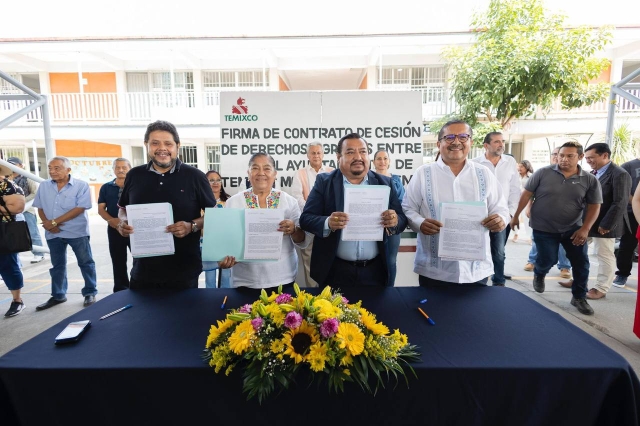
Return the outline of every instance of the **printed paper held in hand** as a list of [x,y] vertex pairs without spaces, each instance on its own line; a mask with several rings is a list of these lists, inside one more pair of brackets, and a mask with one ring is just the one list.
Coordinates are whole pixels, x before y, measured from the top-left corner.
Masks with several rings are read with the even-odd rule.
[[447,260],[485,260],[486,252],[486,238],[488,231],[481,223],[487,216],[487,205],[483,202],[454,202],[452,203],[441,203],[440,220],[443,224],[439,234],[438,256]]
[[245,212],[245,238],[244,259],[279,259],[281,254],[283,237],[283,233],[278,231],[279,223],[284,220],[284,209],[247,209]]
[[173,217],[172,208],[169,203],[152,203],[148,204],[130,205],[126,207],[128,224],[133,225],[134,233],[130,235],[131,253],[134,258],[173,255],[175,252],[173,234],[166,232],[166,227],[173,224]]
[[381,214],[388,209],[390,191],[390,187],[383,185],[345,185],[344,192],[344,211],[349,215],[349,219],[348,223],[342,232],[342,241],[383,241],[384,228],[382,224]]

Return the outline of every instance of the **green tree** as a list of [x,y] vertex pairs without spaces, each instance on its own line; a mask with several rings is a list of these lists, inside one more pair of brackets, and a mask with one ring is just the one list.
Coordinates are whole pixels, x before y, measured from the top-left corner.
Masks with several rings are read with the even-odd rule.
[[610,84],[588,84],[589,80],[596,78],[609,64],[609,60],[593,56],[612,40],[612,34],[609,28],[594,29],[585,27],[569,28],[564,26],[565,16],[546,12],[541,0],[492,0],[484,13],[473,15],[472,26],[478,33],[476,42],[468,48],[452,47],[445,49],[444,56],[453,72],[452,94],[459,107],[459,114],[474,125],[480,115],[484,115],[489,122],[498,121],[505,129],[514,118],[533,115],[537,106],[547,110],[556,98],[560,97],[564,108],[569,109],[588,105],[606,98]]

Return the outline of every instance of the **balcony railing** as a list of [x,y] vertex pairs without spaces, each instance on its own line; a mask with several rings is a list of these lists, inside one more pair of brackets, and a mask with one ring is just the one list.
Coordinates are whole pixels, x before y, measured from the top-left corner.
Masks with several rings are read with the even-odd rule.
[[[49,95],[51,116],[54,122],[128,122],[149,121],[154,119],[163,118],[183,123],[217,123],[220,105],[220,91],[204,91],[198,98],[194,92],[138,92],[116,93],[59,93]],[[436,87],[418,90],[422,93],[423,118],[427,120],[439,118],[456,110],[456,104],[449,96],[448,89]],[[607,115],[608,101],[602,101],[590,106],[568,110],[563,110],[558,99],[549,111],[539,111],[528,119],[538,119],[569,116],[578,118],[589,117],[602,117]],[[0,120],[27,106],[29,102],[20,100],[2,100],[0,104]],[[617,96],[617,112],[625,114],[640,114],[640,106]],[[42,117],[39,110],[35,110],[19,121],[23,123],[40,122]],[[627,89],[634,95],[640,98],[640,88]],[[245,88],[254,91],[259,88]],[[389,90],[389,86],[382,89]]]
[[[562,108],[561,99],[556,99],[548,112],[538,110],[536,115],[535,115],[530,118],[540,118],[540,114],[548,116],[565,116],[570,115],[574,117],[581,117],[607,114],[609,105],[608,100],[597,102],[591,105],[578,108],[574,108],[569,110]],[[616,95],[616,103],[617,107],[616,112],[621,114],[640,113],[640,106],[626,99]],[[640,98],[640,89],[626,89],[626,91],[635,96]]]
[[[17,112],[32,103],[32,102],[24,100],[0,100],[0,120],[1,120]],[[40,108],[38,108],[20,119],[19,121],[26,122],[40,122],[42,118]]]
[[50,95],[52,119],[59,121],[115,121],[119,120],[117,97],[115,93],[62,93]]

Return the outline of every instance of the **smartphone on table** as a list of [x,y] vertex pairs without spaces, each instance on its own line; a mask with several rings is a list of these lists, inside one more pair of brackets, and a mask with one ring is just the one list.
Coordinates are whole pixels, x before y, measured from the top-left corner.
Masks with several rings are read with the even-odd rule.
[[78,321],[69,323],[65,328],[55,339],[55,343],[56,345],[60,344],[77,342],[88,328],[90,327],[91,321],[89,320],[85,320],[83,321]]

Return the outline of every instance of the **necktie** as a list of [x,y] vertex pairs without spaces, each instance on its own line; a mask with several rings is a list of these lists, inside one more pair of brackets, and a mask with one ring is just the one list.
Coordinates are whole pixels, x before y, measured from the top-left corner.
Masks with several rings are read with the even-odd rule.
[[590,173],[594,175],[598,174],[597,173],[597,170],[596,169],[592,169]]

